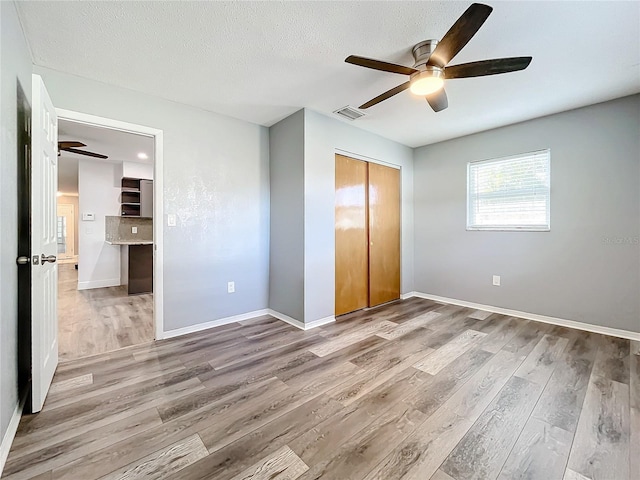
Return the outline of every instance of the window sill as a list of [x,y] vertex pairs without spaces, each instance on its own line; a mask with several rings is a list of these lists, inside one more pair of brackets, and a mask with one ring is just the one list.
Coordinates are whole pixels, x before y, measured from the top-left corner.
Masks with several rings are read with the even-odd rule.
[[465,231],[502,231],[525,232],[549,232],[551,227],[471,227],[467,226]]

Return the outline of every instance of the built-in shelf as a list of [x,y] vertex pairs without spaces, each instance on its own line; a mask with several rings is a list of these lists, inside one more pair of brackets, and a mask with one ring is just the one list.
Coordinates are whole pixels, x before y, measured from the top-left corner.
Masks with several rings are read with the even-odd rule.
[[121,216],[136,217],[152,217],[153,207],[153,181],[136,178],[124,177],[121,181]]
[[123,177],[121,183],[121,187],[124,189],[130,189],[139,191],[140,189],[140,179],[138,178]]
[[128,205],[125,204],[121,206],[121,216],[134,216],[139,217],[140,215],[140,206]]

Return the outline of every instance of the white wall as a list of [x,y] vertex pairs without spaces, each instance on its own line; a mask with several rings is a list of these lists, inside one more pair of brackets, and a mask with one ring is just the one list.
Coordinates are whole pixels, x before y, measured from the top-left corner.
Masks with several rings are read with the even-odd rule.
[[[78,234],[79,242],[78,285],[79,290],[120,285],[120,246],[105,244],[105,216],[117,216],[120,212],[120,192],[119,169],[112,163],[103,163],[89,160],[80,160],[78,168],[79,210],[79,230]],[[93,213],[95,220],[89,221],[83,220],[83,214]]]
[[[269,161],[268,130],[263,127],[144,94],[40,67],[33,67],[42,76],[56,107],[77,111],[157,128],[164,131],[164,216],[153,220],[164,222],[164,324],[166,331],[266,308],[268,301],[269,220]],[[166,227],[166,216],[169,212],[177,215],[177,227]],[[227,281],[235,281],[237,293],[227,294]]]
[[133,162],[123,162],[122,165],[123,177],[136,178],[151,180],[153,180],[153,168],[154,168],[152,164]]
[[[419,292],[603,326],[640,332],[640,96],[636,95],[596,105],[537,119],[420,148],[415,151],[415,287]],[[538,150],[551,148],[551,232],[466,231],[466,174],[467,162]],[[494,287],[491,283],[493,274],[501,275],[501,287]]]

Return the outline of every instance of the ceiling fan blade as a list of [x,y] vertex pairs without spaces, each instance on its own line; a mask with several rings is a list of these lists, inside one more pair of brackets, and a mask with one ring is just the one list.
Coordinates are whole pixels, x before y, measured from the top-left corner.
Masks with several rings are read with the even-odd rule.
[[434,111],[434,112],[438,112],[447,108],[448,106],[448,101],[446,93],[444,89],[440,89],[440,90],[436,92],[425,97],[427,101],[431,107]]
[[499,74],[523,70],[527,68],[532,60],[532,57],[514,57],[510,58],[506,58],[486,60],[445,67],[445,79],[476,77]]
[[351,55],[344,60],[348,63],[372,69],[394,73],[409,75],[418,71],[412,68],[368,58]]
[[78,141],[59,141],[58,144],[58,148],[61,149],[73,147],[83,147],[87,145],[83,143]]
[[476,33],[492,12],[493,8],[487,5],[474,3],[466,10],[443,37],[436,47],[428,60],[428,64],[440,67],[446,66],[455,56],[469,41]]
[[364,104],[359,107],[361,109],[366,109],[383,101],[409,88],[410,82],[408,81],[376,97],[368,102]]
[[79,150],[72,148],[63,148],[65,149],[60,149],[69,152],[78,154],[97,158],[106,159],[108,158],[108,156],[88,151]]

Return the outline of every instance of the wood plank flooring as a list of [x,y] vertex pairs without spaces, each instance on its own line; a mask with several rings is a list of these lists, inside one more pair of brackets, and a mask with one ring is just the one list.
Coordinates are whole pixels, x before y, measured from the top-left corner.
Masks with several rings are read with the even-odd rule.
[[338,322],[305,332],[266,316],[160,342],[144,344],[60,364],[42,413],[23,417],[2,477],[8,479],[178,479],[255,480],[268,479],[389,480],[396,479],[445,480],[488,479],[571,480],[633,480],[637,479],[640,414],[640,347],[639,343],[415,298],[344,316]]
[[150,342],[154,339],[153,318],[153,298],[151,294],[128,296],[126,286],[110,287],[77,291],[78,273],[73,264],[60,264],[58,280],[58,319],[59,357],[61,361],[75,359],[115,350],[124,347]]

